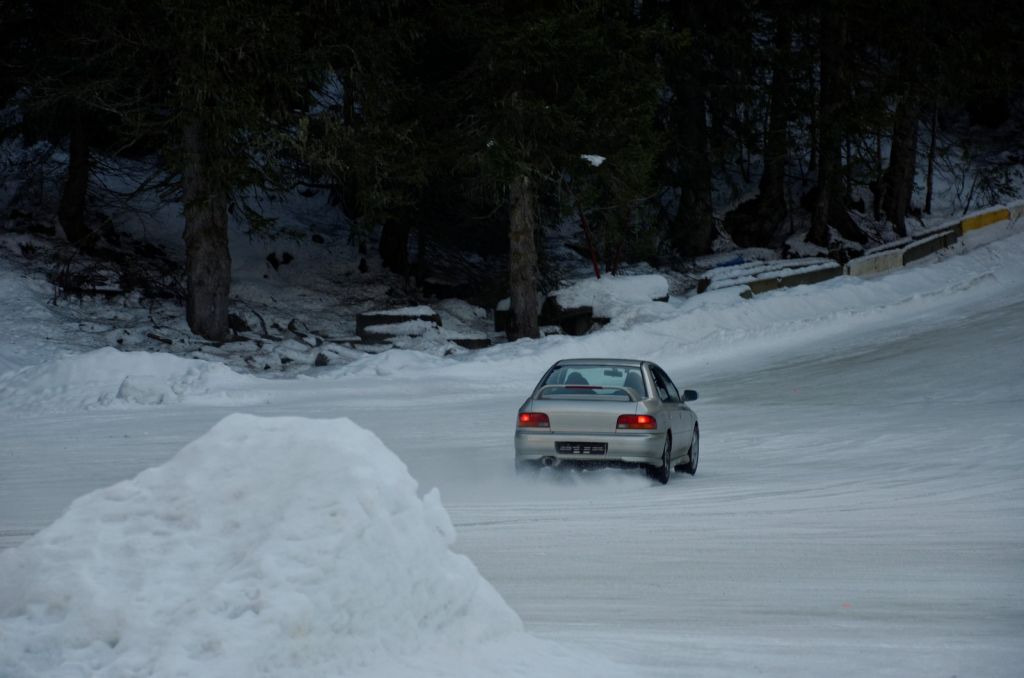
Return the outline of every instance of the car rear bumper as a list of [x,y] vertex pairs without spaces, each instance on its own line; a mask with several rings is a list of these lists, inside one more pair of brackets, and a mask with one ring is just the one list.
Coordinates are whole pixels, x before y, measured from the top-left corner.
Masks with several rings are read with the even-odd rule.
[[[565,461],[586,462],[609,462],[656,465],[661,463],[661,457],[665,441],[665,432],[641,433],[635,432],[601,435],[543,431],[517,429],[515,436],[515,457],[517,462],[544,462],[548,463]],[[603,454],[571,454],[559,453],[556,447],[557,442],[592,443],[607,443],[607,452]]]

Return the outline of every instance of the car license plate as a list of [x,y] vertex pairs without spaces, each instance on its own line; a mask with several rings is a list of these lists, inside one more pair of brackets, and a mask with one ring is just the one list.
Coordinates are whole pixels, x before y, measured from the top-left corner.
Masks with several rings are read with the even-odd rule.
[[587,455],[604,455],[607,451],[607,443],[566,442],[555,442],[556,451],[560,454]]

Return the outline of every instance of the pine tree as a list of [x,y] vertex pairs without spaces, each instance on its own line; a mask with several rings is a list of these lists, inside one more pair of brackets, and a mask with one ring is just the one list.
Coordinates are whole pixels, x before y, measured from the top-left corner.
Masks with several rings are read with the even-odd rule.
[[426,185],[431,135],[441,133],[438,125],[427,122],[423,102],[436,76],[430,47],[446,27],[439,25],[434,5],[410,0],[394,0],[384,3],[348,3],[337,10],[345,19],[327,24],[322,29],[324,52],[332,65],[334,92],[327,99],[331,104],[313,117],[308,136],[312,174],[316,180],[327,181],[359,241],[364,243],[375,228],[380,227],[379,252],[384,266],[399,273],[409,274],[408,241],[417,212]]
[[[685,2],[678,0],[667,4],[667,34],[661,54],[666,81],[670,94],[667,117],[669,143],[666,164],[669,168],[670,183],[679,190],[679,204],[670,227],[670,238],[677,251],[687,257],[709,253],[714,236],[714,223],[712,197],[712,168],[707,121],[708,34],[703,28],[710,10],[708,2]],[[654,4],[653,11],[660,9]]]
[[[761,155],[763,167],[756,196],[740,205],[725,216],[723,225],[735,243],[743,247],[769,247],[778,236],[789,210],[786,199],[787,181],[787,166],[790,154],[790,136],[789,129],[793,116],[791,76],[790,71],[794,68],[793,43],[793,27],[796,11],[790,2],[777,2],[770,9],[771,31],[771,48],[756,65],[751,80],[756,78],[756,66],[770,66],[770,79],[767,87],[753,89],[766,90],[767,104],[764,111],[756,111],[752,118],[768,116],[763,132],[764,142],[753,151]],[[757,102],[764,101],[764,96],[751,98]]]
[[[580,161],[580,155],[594,153],[608,158],[609,167],[618,167],[621,180],[634,188],[621,196],[622,201],[639,198],[652,171],[655,150],[649,144],[659,89],[634,3],[603,0],[521,3],[495,0],[483,3],[454,3],[447,8],[471,48],[462,52],[465,68],[455,68],[448,92],[455,105],[450,110],[458,135],[453,141],[461,173],[475,192],[489,194],[506,216],[510,250],[511,338],[538,336],[537,312],[538,268],[535,234],[542,204],[555,204],[569,182],[575,198],[594,195],[591,189],[599,179],[594,167]],[[580,207],[569,198],[569,210]]]
[[[108,38],[117,56],[127,64],[145,65],[146,73],[133,96],[114,97],[107,104],[120,115],[127,139],[159,138],[167,169],[175,180],[174,195],[184,203],[187,289],[186,316],[192,332],[212,340],[224,340],[228,333],[228,303],[232,276],[227,226],[231,213],[247,219],[256,228],[268,226],[268,221],[248,206],[247,199],[254,192],[279,188],[286,175],[288,153],[301,129],[295,111],[302,108],[312,85],[325,68],[309,38],[318,18],[310,14],[311,6],[297,6],[292,3],[237,0],[211,4],[194,0],[162,0],[152,3],[100,3],[92,9],[108,19]],[[135,74],[122,70],[123,79]]]
[[107,73],[119,67],[101,38],[105,28],[85,4],[56,2],[49,0],[34,2],[13,0],[0,5],[0,24],[3,28],[5,74],[1,102],[12,101],[18,106],[17,123],[4,131],[7,136],[20,136],[24,142],[45,141],[60,149],[66,149],[68,160],[58,208],[58,220],[68,241],[87,250],[93,245],[94,236],[86,217],[92,153],[112,146],[114,116],[104,109],[113,89],[119,86],[118,80]]

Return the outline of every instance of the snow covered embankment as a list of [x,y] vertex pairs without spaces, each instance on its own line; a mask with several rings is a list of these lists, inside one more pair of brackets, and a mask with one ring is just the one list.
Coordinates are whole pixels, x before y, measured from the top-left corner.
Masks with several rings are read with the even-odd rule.
[[82,354],[62,356],[49,362],[0,374],[0,405],[13,408],[57,410],[132,405],[156,405],[196,400],[203,403],[228,402],[235,404],[257,402],[261,396],[250,388],[258,383],[257,378],[236,373],[225,365],[160,353],[136,352],[122,352],[112,348],[102,348]]
[[[76,500],[64,516],[21,546],[0,553],[0,675],[10,678],[77,675],[217,676],[454,675],[471,666],[474,675],[503,675],[525,671],[534,675],[557,675],[581,659],[523,633],[521,621],[467,558],[450,551],[455,531],[435,489],[421,500],[404,464],[371,433],[346,420],[314,420],[231,415],[160,467]],[[582,665],[602,671],[598,660],[582,657]]]

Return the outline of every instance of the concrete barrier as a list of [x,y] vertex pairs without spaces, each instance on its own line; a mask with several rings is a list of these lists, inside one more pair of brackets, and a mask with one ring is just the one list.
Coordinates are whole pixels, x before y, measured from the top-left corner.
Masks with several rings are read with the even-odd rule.
[[903,265],[903,248],[886,250],[856,258],[849,261],[845,266],[845,274],[855,276],[865,276],[880,273],[898,268]]
[[[837,263],[830,265],[812,259],[798,260],[782,260],[741,265],[703,280],[705,289],[719,289],[729,287],[745,288],[740,295],[746,298],[776,289],[820,282],[842,275],[865,276],[881,273],[899,268],[941,250],[955,248],[961,251],[1008,236],[1024,227],[1024,199],[1005,205],[996,205],[967,215],[958,220],[949,221],[923,230],[912,237],[885,244],[841,266]],[[797,266],[788,272],[784,270],[774,271],[775,266]]]
[[778,278],[779,283],[779,287],[792,287],[807,284],[812,284],[825,281],[842,275],[843,271],[842,266],[837,263],[833,266],[819,268],[809,271],[795,273]]
[[764,279],[756,280],[746,283],[749,293],[748,297],[759,294],[779,288],[778,278],[766,278]]
[[802,277],[807,274],[809,282],[816,282],[823,279],[818,272],[823,269],[831,270],[839,265],[831,259],[820,257],[809,257],[797,259],[782,259],[766,261],[756,261],[721,269],[713,269],[698,283],[698,293],[733,287],[747,287],[752,295],[780,287],[789,286],[782,281],[792,279],[799,281],[791,284],[805,284]]
[[844,269],[836,263],[830,266],[826,265],[808,270],[758,279],[745,283],[753,296],[770,290],[801,285],[818,283],[842,275]]
[[704,279],[705,283],[700,291],[712,290],[745,285],[749,282],[787,275],[792,272],[834,263],[830,259],[823,257],[809,257],[796,259],[779,259],[764,261],[753,261],[740,264],[714,268],[706,272]]
[[1020,220],[1024,215],[1024,200],[1020,200],[1006,205],[1009,213],[1009,219],[1012,221]]
[[917,239],[921,239],[942,232],[951,230],[956,232],[957,236],[962,235],[960,219],[952,219],[937,225],[919,229],[915,228],[912,240]]
[[905,248],[902,253],[902,261],[903,265],[920,259],[933,253],[945,248],[950,247],[958,241],[959,237],[958,233],[953,230],[948,230],[922,239]]
[[1010,218],[1010,211],[1005,207],[999,206],[987,210],[971,214],[961,219],[961,232],[965,234],[971,231],[979,229]]

